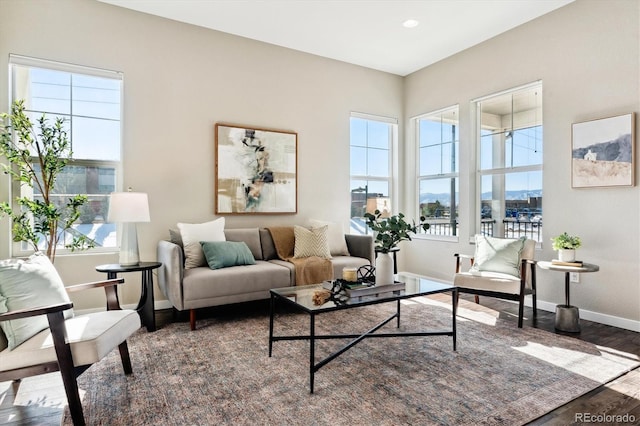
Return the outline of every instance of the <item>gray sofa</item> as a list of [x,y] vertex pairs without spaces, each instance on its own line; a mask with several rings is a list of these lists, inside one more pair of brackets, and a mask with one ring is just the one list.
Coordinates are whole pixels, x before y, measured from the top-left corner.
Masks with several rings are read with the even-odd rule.
[[[270,233],[267,229],[251,228],[240,228],[224,230],[227,241],[244,241],[251,251],[256,261],[256,265],[233,266],[214,270],[206,266],[184,269],[184,253],[179,241],[159,241],[157,248],[157,260],[163,264],[158,270],[158,284],[161,290],[176,309],[180,311],[190,310],[190,329],[195,330],[196,309],[269,298],[269,290],[273,288],[286,287],[296,285],[294,264],[279,259]],[[335,277],[341,277],[343,267],[356,267],[373,264],[374,255],[373,238],[369,235],[356,235],[344,234],[350,256],[333,256],[331,260]]]

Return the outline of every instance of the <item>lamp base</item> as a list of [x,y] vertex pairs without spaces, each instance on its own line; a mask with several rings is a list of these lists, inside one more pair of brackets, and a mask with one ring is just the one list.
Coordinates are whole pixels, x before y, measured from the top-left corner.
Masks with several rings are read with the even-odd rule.
[[135,223],[122,223],[122,230],[120,234],[120,243],[119,264],[122,266],[134,266],[139,264],[139,254],[137,238],[137,229]]

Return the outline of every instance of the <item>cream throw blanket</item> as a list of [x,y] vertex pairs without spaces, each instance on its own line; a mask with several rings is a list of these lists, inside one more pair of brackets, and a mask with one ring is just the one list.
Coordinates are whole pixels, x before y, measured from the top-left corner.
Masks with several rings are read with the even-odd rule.
[[294,227],[269,227],[268,229],[272,237],[277,254],[280,259],[293,263],[295,270],[295,284],[300,285],[320,283],[333,278],[333,268],[330,260],[315,256],[303,258],[294,258],[295,238]]

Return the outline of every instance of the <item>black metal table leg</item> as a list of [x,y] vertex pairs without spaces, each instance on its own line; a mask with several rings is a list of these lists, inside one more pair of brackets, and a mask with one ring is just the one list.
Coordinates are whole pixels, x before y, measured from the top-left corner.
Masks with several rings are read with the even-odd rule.
[[310,358],[309,362],[310,376],[310,393],[314,393],[314,377],[316,368],[315,363],[315,316],[312,312],[310,315]]
[[275,297],[272,293],[270,299],[270,313],[269,334],[269,357],[273,356],[272,355],[273,339],[274,319]]
[[400,300],[397,300],[397,328],[400,328]]
[[457,307],[459,299],[458,294],[458,289],[455,287],[452,291],[452,332],[453,346],[453,350],[456,351],[457,339],[457,330],[456,323],[457,311]]

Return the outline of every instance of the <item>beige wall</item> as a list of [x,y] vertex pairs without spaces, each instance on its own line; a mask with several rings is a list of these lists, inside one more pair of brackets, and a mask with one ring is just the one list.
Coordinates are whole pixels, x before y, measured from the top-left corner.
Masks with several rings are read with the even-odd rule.
[[[582,282],[572,287],[572,302],[588,312],[640,322],[640,249],[640,188],[570,189],[570,123],[640,110],[639,24],[640,4],[636,1],[579,1],[404,78],[143,14],[88,0],[1,0],[0,5],[0,82],[6,82],[8,53],[116,70],[124,72],[124,185],[149,194],[152,222],[138,226],[143,260],[155,259],[155,245],[177,221],[196,222],[214,219],[213,208],[213,124],[218,121],[292,130],[299,135],[299,214],[292,216],[227,216],[228,227],[305,222],[308,218],[323,218],[348,224],[349,184],[349,112],[355,111],[399,118],[407,127],[409,117],[459,103],[461,121],[461,242],[457,244],[419,240],[404,245],[399,259],[402,269],[446,279],[451,278],[453,252],[473,252],[467,241],[472,232],[468,225],[473,218],[473,194],[467,184],[473,177],[469,100],[542,78],[544,86],[545,153],[544,176],[544,248],[538,257],[553,258],[548,238],[565,230],[580,234],[585,242],[579,256],[601,266],[601,272],[582,276]],[[116,255],[86,254],[58,258],[55,263],[68,284],[103,277],[93,269],[98,264],[118,261]],[[415,191],[413,142],[400,125],[402,163],[401,196],[405,212],[411,211]],[[539,271],[540,299],[552,303],[563,303],[562,275]],[[139,291],[139,277],[130,273],[125,290],[125,303],[133,303]],[[74,300],[80,309],[99,307],[101,297],[96,293]],[[0,257],[8,256],[8,223],[0,222]],[[7,110],[7,84],[0,84],[0,110]],[[0,177],[0,199],[6,199],[6,177]]]
[[[402,248],[402,268],[446,279],[451,278],[454,252],[474,253],[468,239],[475,232],[469,225],[475,220],[474,143],[472,133],[470,100],[538,80],[543,82],[544,153],[543,250],[537,254],[539,259],[553,259],[550,238],[564,231],[580,235],[584,241],[578,255],[583,260],[600,265],[600,272],[581,275],[581,283],[572,285],[571,303],[586,311],[634,320],[640,328],[640,227],[640,187],[584,189],[572,189],[570,178],[571,123],[632,112],[640,113],[640,1],[604,1],[579,0],[558,10],[408,76],[405,81],[405,125],[414,116],[457,104],[460,108],[460,209],[461,221],[460,244],[420,240],[411,243],[411,250]],[[564,274],[538,270],[539,299],[556,304],[564,303]],[[407,130],[405,181],[409,209],[416,190],[411,178],[414,172],[413,142]]]
[[[343,222],[348,230],[349,210],[349,117],[351,110],[401,118],[403,81],[401,77],[164,19],[89,0],[47,0],[1,1],[0,6],[0,86],[0,111],[7,111],[7,59],[11,53],[120,71],[124,72],[124,185],[149,194],[152,223],[138,225],[142,260],[155,260],[157,241],[168,237],[168,229],[178,222],[200,222],[214,219],[214,123],[219,121],[298,132],[298,215],[226,217],[228,227],[307,222],[311,217]],[[88,254],[56,258],[56,265],[67,284],[102,278],[94,269],[97,264],[117,262],[117,255]],[[139,274],[127,274],[126,302],[132,303],[139,292]],[[0,258],[8,256],[8,224],[4,220],[0,241]],[[99,293],[84,300],[74,299],[80,309],[99,305]],[[7,183],[3,179],[0,185],[5,200]]]

